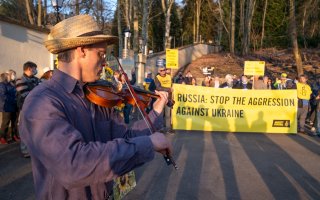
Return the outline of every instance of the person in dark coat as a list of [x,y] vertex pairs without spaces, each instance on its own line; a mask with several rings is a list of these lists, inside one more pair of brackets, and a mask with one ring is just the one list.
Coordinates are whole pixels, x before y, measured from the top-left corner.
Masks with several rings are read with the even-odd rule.
[[0,76],[1,81],[0,86],[0,111],[2,115],[2,121],[0,129],[0,143],[3,144],[7,144],[7,137],[10,129],[9,128],[10,122],[11,124],[11,139],[16,141],[20,141],[20,140],[17,134],[17,122],[16,124],[17,116],[17,107],[16,94],[16,90],[14,86],[10,83],[10,80],[9,73],[2,73]]
[[241,78],[241,81],[232,88],[235,89],[243,89],[245,90],[252,89],[252,85],[249,81],[247,77],[248,76],[243,75]]

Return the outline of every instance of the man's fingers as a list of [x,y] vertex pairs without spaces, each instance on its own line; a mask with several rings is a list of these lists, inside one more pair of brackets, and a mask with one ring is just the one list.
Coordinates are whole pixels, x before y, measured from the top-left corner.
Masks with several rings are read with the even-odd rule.
[[155,90],[155,93],[161,97],[163,97],[167,99],[168,97],[168,93],[164,91],[159,91]]

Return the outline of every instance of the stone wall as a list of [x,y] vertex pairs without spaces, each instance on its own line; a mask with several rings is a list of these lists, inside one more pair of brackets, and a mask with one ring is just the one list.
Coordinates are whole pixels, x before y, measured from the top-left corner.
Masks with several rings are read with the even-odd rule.
[[[205,44],[193,44],[195,45],[190,45],[178,48],[179,52],[179,68],[180,68],[184,67],[190,63],[194,60],[208,54],[215,53],[219,52],[222,48],[218,46],[213,46]],[[152,54],[147,57],[147,61],[145,71],[147,72],[149,71],[155,74],[157,73],[156,62],[159,59],[164,59],[165,57],[165,52],[161,52],[153,54]]]

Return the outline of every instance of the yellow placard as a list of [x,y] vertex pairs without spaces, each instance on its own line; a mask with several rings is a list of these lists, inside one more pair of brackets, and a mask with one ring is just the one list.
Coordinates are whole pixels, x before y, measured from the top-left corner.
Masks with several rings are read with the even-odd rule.
[[175,105],[172,110],[173,129],[188,130],[216,131],[239,132],[281,133],[297,133],[297,94],[296,90],[251,90],[212,88],[208,87],[173,84]]
[[178,60],[179,62],[178,57],[178,50],[176,49],[166,49],[166,67],[169,68],[174,69],[178,69],[179,65]]
[[265,62],[263,61],[245,61],[244,66],[244,75],[256,75],[263,76],[265,71]]

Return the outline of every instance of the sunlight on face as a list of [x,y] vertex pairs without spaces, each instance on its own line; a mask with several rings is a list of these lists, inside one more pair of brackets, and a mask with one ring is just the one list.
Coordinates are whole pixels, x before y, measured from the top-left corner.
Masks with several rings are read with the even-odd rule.
[[85,52],[86,54],[85,59],[85,63],[82,69],[82,78],[83,82],[93,82],[99,80],[102,72],[103,66],[105,64],[106,54],[106,44],[104,43],[98,43],[100,44],[91,45],[87,47],[85,47]]

